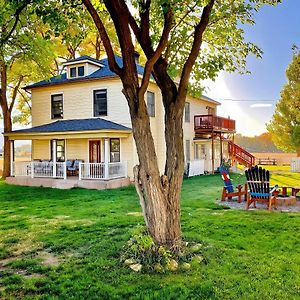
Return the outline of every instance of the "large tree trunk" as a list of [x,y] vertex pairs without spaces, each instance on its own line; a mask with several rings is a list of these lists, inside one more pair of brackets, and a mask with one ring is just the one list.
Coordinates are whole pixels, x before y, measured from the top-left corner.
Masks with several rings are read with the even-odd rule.
[[[131,88],[124,88],[124,93],[129,103],[133,132],[140,164],[134,168],[135,182],[136,188],[140,199],[140,203],[142,208],[146,225],[151,235],[157,244],[162,245],[166,245],[169,247],[176,247],[180,239],[180,207],[179,203],[182,175],[180,173],[183,167],[179,167],[171,180],[165,175],[160,175],[155,148],[150,126],[150,122],[144,98],[138,100],[138,88],[133,92]],[[180,135],[177,128],[176,134],[179,146],[182,144]],[[178,183],[176,175],[181,178]],[[170,116],[170,120],[175,119]]]
[[[3,120],[4,130],[4,134],[6,133],[10,133],[12,130],[12,126],[11,113],[8,106],[6,93],[7,83],[7,68],[4,62],[2,61],[0,62],[1,76],[1,83],[0,102],[2,110]],[[11,160],[10,153],[10,144],[9,139],[6,135],[4,138],[4,150],[3,171],[2,178],[6,178],[6,177],[10,176],[10,164]]]

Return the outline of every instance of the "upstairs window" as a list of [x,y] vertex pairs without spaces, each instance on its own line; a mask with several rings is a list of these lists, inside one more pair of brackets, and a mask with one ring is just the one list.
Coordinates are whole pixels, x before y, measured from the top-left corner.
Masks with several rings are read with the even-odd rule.
[[73,78],[77,76],[76,73],[76,67],[72,67],[71,69],[70,67],[70,77]]
[[120,162],[120,139],[118,138],[111,138],[110,141],[110,162]]
[[51,118],[54,119],[62,119],[63,117],[63,94],[57,94],[55,95],[51,95]]
[[147,91],[147,107],[148,115],[151,117],[155,117],[155,94],[153,92]]
[[70,70],[70,78],[81,77],[85,76],[84,75],[85,69],[84,71],[84,66],[81,66],[77,67],[71,67]]
[[190,120],[190,104],[191,103],[187,102],[185,104],[185,111],[184,109],[185,115],[185,122],[188,122],[189,124]]
[[94,117],[101,116],[107,116],[107,90],[105,89],[101,89],[103,90],[95,90],[94,93]]
[[80,77],[84,76],[84,66],[80,66],[79,68],[78,66],[78,77]]

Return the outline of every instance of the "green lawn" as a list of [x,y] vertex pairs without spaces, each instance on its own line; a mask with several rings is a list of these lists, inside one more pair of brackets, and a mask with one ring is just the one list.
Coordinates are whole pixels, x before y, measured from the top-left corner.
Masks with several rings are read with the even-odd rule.
[[[9,186],[0,181],[0,299],[24,298],[29,299],[194,299],[300,299],[300,214],[262,211],[235,211],[217,206],[214,202],[220,195],[222,183],[219,175],[211,175],[185,180],[182,193],[182,230],[184,239],[204,243],[205,262],[190,271],[183,273],[151,274],[135,273],[119,264],[119,254],[122,247],[129,238],[132,230],[139,224],[143,224],[143,218],[134,212],[141,211],[133,187],[110,191],[64,190]],[[272,175],[273,183],[299,185],[300,174],[280,173]],[[243,182],[244,178],[236,174],[235,183]]]

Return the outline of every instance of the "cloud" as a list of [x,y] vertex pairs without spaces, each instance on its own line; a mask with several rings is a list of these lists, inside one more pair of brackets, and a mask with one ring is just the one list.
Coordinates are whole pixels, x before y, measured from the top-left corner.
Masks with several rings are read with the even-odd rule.
[[253,108],[266,108],[274,106],[272,104],[262,103],[254,103],[256,104],[251,104],[250,107]]

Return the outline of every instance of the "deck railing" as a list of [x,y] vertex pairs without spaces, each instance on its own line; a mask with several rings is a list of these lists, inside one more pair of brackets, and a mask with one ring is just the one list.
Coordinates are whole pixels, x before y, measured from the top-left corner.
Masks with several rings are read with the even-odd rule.
[[13,165],[11,175],[16,177],[21,176],[25,176],[35,178],[66,178],[66,163],[64,162],[55,162],[57,163],[49,162],[42,162],[30,161],[28,162],[13,162]]
[[234,120],[227,118],[219,117],[211,114],[209,115],[195,115],[194,118],[194,129],[195,131],[204,130],[211,130],[230,131],[235,131],[235,120]]
[[254,165],[255,163],[255,157],[250,153],[241,147],[237,145],[232,142],[228,142],[228,149],[230,156],[241,164],[249,167]]
[[291,161],[291,171],[294,172],[300,172],[300,158],[292,158]]
[[79,168],[79,180],[84,179],[93,179],[91,180],[103,179],[105,180],[118,178],[127,177],[127,163],[125,162],[117,162],[115,163],[80,163]]

